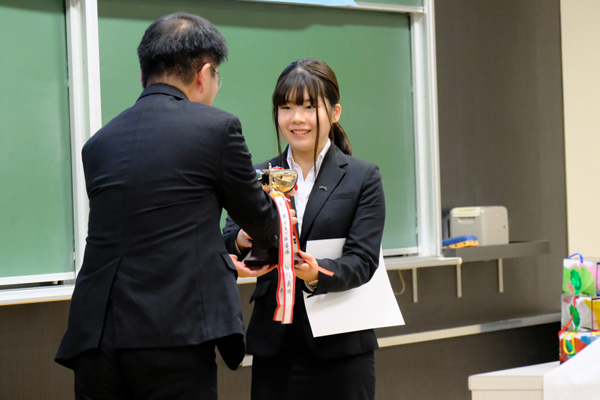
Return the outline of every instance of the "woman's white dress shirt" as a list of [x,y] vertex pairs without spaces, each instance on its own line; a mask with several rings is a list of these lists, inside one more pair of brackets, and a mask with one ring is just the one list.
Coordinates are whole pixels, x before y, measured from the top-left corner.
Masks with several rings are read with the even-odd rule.
[[331,145],[331,140],[328,140],[322,151],[318,154],[316,162],[316,172],[314,165],[304,179],[302,168],[294,161],[291,148],[288,148],[287,161],[290,168],[296,170],[298,174],[297,184],[298,188],[294,197],[296,216],[298,220],[297,229],[299,235],[301,234],[303,215],[305,211],[308,200],[324,158]]

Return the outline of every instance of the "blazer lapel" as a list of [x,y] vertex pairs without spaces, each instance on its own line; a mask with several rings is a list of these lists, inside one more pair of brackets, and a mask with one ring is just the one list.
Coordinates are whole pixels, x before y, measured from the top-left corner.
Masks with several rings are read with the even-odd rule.
[[322,165],[310,194],[303,218],[300,242],[304,245],[312,227],[314,221],[330,195],[337,186],[345,174],[343,166],[347,164],[346,157],[338,147],[332,145],[323,161]]

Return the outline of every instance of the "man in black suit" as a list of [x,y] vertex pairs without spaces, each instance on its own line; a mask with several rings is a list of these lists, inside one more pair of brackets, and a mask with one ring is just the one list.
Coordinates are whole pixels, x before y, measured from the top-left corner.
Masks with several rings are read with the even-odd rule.
[[215,345],[230,368],[235,369],[244,357],[243,322],[236,282],[236,266],[228,254],[219,231],[219,224],[222,208],[264,248],[278,244],[279,220],[275,204],[258,184],[238,118],[211,106],[221,83],[217,68],[228,57],[225,39],[211,23],[195,15],[180,13],[160,18],[147,29],[138,49],[144,89],[137,102],[103,127],[87,142],[82,151],[87,190],[90,203],[89,227],[84,260],[72,297],[68,328],[56,357],[57,362],[75,370],[76,399],[216,399]]

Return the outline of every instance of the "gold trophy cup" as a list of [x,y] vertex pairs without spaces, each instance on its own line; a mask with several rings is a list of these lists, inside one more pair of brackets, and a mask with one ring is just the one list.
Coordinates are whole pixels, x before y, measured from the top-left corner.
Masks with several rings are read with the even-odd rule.
[[294,188],[296,184],[298,176],[297,171],[289,169],[272,169],[271,167],[268,169],[262,170],[264,177],[265,173],[268,177],[268,184],[272,192],[273,191],[277,191],[286,194],[290,193]]
[[[269,169],[257,170],[259,172],[258,179],[263,185],[268,185],[271,192],[282,192],[289,201],[288,194],[295,188],[298,176],[297,171],[290,169],[273,168],[269,164]],[[251,255],[245,258],[244,263],[249,267],[258,269],[265,265],[269,265],[278,264],[279,257],[277,248],[271,248],[267,250],[261,248],[253,244]],[[294,224],[292,229],[293,235],[294,265],[303,263],[302,258],[297,254],[299,247],[299,241],[295,225]]]

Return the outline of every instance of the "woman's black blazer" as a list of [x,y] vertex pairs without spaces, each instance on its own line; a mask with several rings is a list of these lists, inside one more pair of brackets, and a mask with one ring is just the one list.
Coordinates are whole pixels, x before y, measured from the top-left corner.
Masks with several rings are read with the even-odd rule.
[[[319,273],[319,282],[314,295],[330,292],[339,292],[358,287],[370,280],[378,266],[380,248],[385,218],[385,202],[380,173],[376,165],[346,155],[338,148],[332,145],[325,157],[310,195],[303,218],[300,245],[304,251],[308,240],[346,238],[342,257],[337,259],[319,259],[317,264],[335,273],[330,277]],[[276,305],[276,292],[279,273],[275,270],[259,278],[251,299],[255,304],[247,334],[247,353],[267,357],[279,354],[286,332],[292,326],[273,321]],[[302,290],[305,286],[302,280],[297,279],[294,314],[295,324],[301,323],[309,346],[316,356],[322,358],[333,358],[364,353],[378,348],[377,340],[373,329],[315,338],[313,337],[306,312]],[[228,251],[236,253],[235,239],[240,228],[230,218],[223,232]],[[281,158],[277,157],[256,166],[258,168],[268,168],[269,162],[274,166],[281,166]],[[284,152],[284,168],[289,168],[286,161],[286,152]]]

